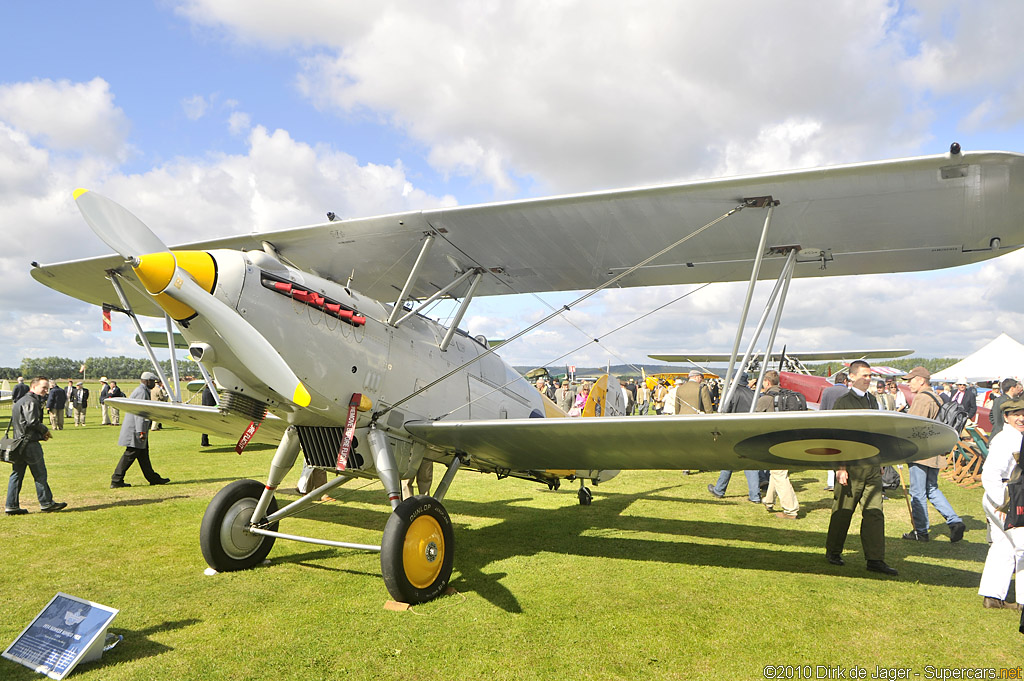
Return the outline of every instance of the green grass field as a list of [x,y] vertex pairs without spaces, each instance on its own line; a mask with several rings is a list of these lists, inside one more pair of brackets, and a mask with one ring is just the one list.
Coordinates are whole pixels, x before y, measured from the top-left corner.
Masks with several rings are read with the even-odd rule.
[[[59,514],[39,514],[30,480],[20,499],[31,515],[0,518],[0,557],[4,570],[0,643],[5,648],[58,590],[121,609],[111,628],[125,640],[97,662],[78,667],[73,678],[84,680],[155,679],[763,679],[765,665],[824,665],[852,668],[903,667],[926,678],[926,667],[1018,667],[1023,643],[1016,612],[984,610],[976,590],[987,547],[978,490],[963,490],[943,481],[943,488],[968,525],[965,541],[951,545],[942,525],[927,545],[898,539],[910,526],[902,492],[886,504],[887,560],[901,571],[895,580],[865,572],[855,518],[843,568],[827,565],[822,551],[832,497],[822,489],[823,472],[793,475],[803,509],[799,521],[782,520],[747,502],[743,475],[735,477],[726,500],[713,500],[705,490],[717,473],[627,472],[595,489],[593,506],[580,507],[572,484],[554,493],[539,484],[460,472],[445,502],[455,524],[456,555],[453,585],[459,593],[401,613],[386,611],[378,555],[278,540],[264,568],[206,577],[197,538],[204,508],[221,486],[241,477],[264,479],[273,449],[255,446],[239,457],[224,439],[203,450],[197,434],[170,427],[151,435],[154,468],[173,482],[165,486],[147,486],[136,466],[129,474],[132,489],[109,490],[109,477],[120,455],[116,428],[91,425],[61,431],[44,447],[54,496],[70,506]],[[341,501],[317,506],[301,518],[282,521],[282,532],[377,544],[389,513],[380,484],[359,482],[338,491]],[[0,678],[18,681],[41,677],[25,668],[0,659]],[[294,500],[295,469],[286,481],[282,501]],[[805,670],[790,670],[789,678],[808,678]]]

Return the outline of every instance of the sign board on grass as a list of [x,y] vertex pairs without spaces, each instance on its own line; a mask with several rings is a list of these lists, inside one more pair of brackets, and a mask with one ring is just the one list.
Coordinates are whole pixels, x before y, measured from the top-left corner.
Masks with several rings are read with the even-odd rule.
[[28,667],[53,679],[64,679],[79,662],[97,659],[102,655],[107,628],[119,610],[62,593],[58,592],[3,653],[3,657]]

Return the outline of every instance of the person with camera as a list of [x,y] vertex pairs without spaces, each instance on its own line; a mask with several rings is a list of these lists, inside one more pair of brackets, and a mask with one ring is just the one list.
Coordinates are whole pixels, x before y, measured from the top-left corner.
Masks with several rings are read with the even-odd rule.
[[4,511],[8,515],[23,515],[29,512],[20,507],[19,499],[26,468],[31,471],[35,483],[38,501],[43,512],[61,511],[68,503],[53,501],[52,493],[47,481],[47,474],[41,442],[51,439],[51,433],[43,421],[43,408],[49,389],[49,380],[44,377],[37,377],[31,380],[28,392],[15,403],[12,410],[12,430],[13,438],[22,442],[16,453],[9,481]]

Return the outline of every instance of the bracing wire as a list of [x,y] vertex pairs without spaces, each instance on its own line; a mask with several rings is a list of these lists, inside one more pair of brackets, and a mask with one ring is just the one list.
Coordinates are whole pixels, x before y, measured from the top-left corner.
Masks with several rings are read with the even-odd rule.
[[[668,252],[743,209],[747,204],[740,204],[729,211],[657,252],[579,297],[574,301],[566,305],[508,338],[503,345],[507,344],[518,339],[566,312],[605,289],[609,287]],[[374,413],[371,421],[375,422],[381,417],[397,407],[459,373],[472,364],[495,352],[495,348],[488,348],[481,354],[451,370],[438,378],[400,399],[384,409]]]
[[[695,293],[709,286],[710,282],[704,284],[677,297],[670,301],[595,338],[590,339],[585,343],[567,352],[544,363],[544,366],[553,364],[583,349],[592,343],[599,343],[605,338]],[[515,378],[502,385],[440,416],[434,420],[440,420],[470,405],[474,401],[485,398],[507,387],[519,379]],[[629,364],[638,371],[639,367]]]

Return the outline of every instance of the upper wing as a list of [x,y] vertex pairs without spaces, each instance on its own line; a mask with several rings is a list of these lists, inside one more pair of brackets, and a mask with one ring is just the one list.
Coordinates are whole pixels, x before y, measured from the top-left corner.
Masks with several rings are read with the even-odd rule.
[[[894,358],[906,356],[912,354],[914,350],[898,349],[877,349],[871,350],[796,352],[786,351],[785,356],[805,362],[851,360],[863,358]],[[672,362],[685,362],[708,363],[728,362],[731,358],[730,354],[724,353],[707,353],[669,354],[649,354],[648,357],[661,361]],[[775,362],[783,358],[782,352],[773,352],[769,361]]]
[[[266,240],[297,267],[342,282],[355,270],[354,288],[378,300],[395,300],[427,234],[437,237],[410,295],[424,298],[450,282],[457,270],[479,267],[488,273],[477,288],[477,295],[589,289],[598,286],[752,197],[770,196],[781,202],[774,212],[767,243],[770,248],[800,246],[796,277],[937,269],[979,261],[1024,245],[1024,226],[1016,198],[1024,193],[1024,155],[1001,152],[974,152],[951,157],[943,155],[642,188],[351,219],[289,230],[216,239],[176,247],[194,249],[259,249]],[[748,279],[767,210],[748,207],[616,283],[623,287]],[[91,303],[117,302],[101,273],[115,268],[133,285],[136,277],[118,255],[33,268],[33,277],[50,287]],[[147,295],[129,285],[128,297],[138,313],[162,315]],[[780,273],[785,254],[768,251],[759,276],[773,279]]]
[[894,413],[850,410],[846,411],[699,415],[687,416],[538,419],[406,423],[407,430],[427,443],[470,455],[472,466],[515,470],[546,469],[624,470],[629,469],[799,469],[832,468],[840,464],[884,464],[948,453],[958,440],[954,430],[933,420]]
[[[122,411],[137,414],[156,422],[177,424],[186,429],[237,440],[249,425],[249,419],[233,414],[220,413],[217,407],[148,400],[134,400],[127,398],[108,398],[106,403]],[[272,414],[268,414],[251,440],[276,445],[281,441],[288,424]]]

